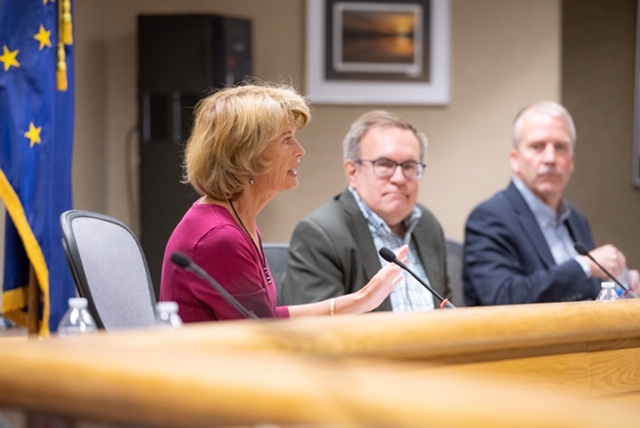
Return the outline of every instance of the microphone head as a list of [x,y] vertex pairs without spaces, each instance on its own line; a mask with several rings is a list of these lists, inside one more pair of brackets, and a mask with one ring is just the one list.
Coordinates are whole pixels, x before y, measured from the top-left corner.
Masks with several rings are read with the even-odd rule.
[[192,264],[192,260],[190,257],[183,253],[179,252],[174,252],[171,256],[171,261],[175,264],[183,268],[187,268],[188,267]]
[[575,242],[574,247],[578,254],[585,256],[587,256],[589,252],[583,244],[579,242]]
[[395,263],[397,259],[395,254],[393,251],[386,247],[382,247],[381,249],[380,247],[379,253],[382,258],[388,262],[393,263]]

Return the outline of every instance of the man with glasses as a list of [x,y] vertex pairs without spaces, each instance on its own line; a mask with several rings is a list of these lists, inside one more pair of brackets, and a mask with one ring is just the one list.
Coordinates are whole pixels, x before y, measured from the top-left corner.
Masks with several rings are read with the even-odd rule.
[[[315,302],[354,292],[364,287],[385,262],[377,252],[383,246],[395,251],[408,244],[409,250],[407,265],[442,296],[448,297],[450,293],[447,277],[444,234],[440,224],[428,209],[417,203],[420,180],[424,172],[427,144],[426,136],[418,131],[404,119],[388,111],[375,110],[363,114],[352,125],[343,142],[344,168],[348,181],[348,189],[333,198],[300,222],[295,228],[290,245],[289,266],[280,295],[282,303],[291,304]],[[399,312],[432,310],[439,304],[425,287],[405,272],[404,279],[376,310],[391,310]]]

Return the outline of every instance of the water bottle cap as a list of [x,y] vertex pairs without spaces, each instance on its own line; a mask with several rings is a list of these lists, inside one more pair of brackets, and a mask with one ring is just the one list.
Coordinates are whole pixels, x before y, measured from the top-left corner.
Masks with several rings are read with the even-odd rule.
[[602,282],[602,288],[613,289],[615,287],[615,283],[613,282]]
[[164,301],[156,303],[156,308],[158,312],[168,312],[177,313],[178,311],[178,303],[174,301]]
[[68,301],[69,307],[75,308],[77,309],[86,308],[88,304],[87,299],[82,297],[72,297],[74,298],[69,298]]

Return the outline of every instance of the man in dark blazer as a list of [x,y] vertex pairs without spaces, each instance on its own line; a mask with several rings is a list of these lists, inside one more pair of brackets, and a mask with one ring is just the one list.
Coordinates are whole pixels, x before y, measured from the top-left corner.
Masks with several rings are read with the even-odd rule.
[[574,248],[575,241],[582,243],[605,268],[615,276],[628,272],[630,285],[636,290],[640,285],[638,272],[627,270],[625,256],[616,248],[609,244],[596,248],[587,218],[563,197],[563,191],[574,170],[575,127],[572,118],[564,107],[554,102],[542,101],[529,106],[521,111],[515,119],[513,133],[513,146],[510,158],[513,179],[508,187],[474,209],[466,222],[463,272],[465,299],[467,306],[584,300],[594,299],[600,291],[600,281],[609,277],[586,256],[579,255]]
[[[388,111],[371,111],[358,118],[352,125],[344,140],[344,166],[349,184],[348,189],[333,198],[296,225],[290,244],[289,265],[284,284],[279,293],[279,301],[284,304],[299,304],[319,301],[354,292],[364,287],[385,262],[378,254],[379,247],[386,246],[395,251],[404,245],[409,245],[408,264],[442,296],[448,297],[450,293],[446,268],[445,241],[442,228],[431,212],[417,202],[419,182],[424,170],[424,162],[427,145],[426,137],[403,119]],[[405,278],[376,310],[413,311],[427,311],[439,306],[426,288],[405,272]]]

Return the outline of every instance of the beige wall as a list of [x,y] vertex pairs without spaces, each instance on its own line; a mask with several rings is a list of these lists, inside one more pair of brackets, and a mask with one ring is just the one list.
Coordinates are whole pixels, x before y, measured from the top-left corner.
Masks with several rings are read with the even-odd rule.
[[[450,238],[462,239],[464,222],[472,207],[505,185],[510,175],[507,162],[511,118],[522,105],[538,98],[560,99],[560,0],[451,0],[451,102],[445,106],[356,106],[314,105],[312,122],[299,136],[307,152],[300,169],[300,188],[280,195],[261,213],[259,222],[266,241],[288,241],[296,222],[346,186],[342,171],[341,140],[351,121],[360,114],[372,108],[389,108],[406,117],[429,137],[428,169],[422,181],[419,200],[433,210]],[[137,207],[129,202],[126,174],[136,172],[137,116],[136,85],[136,15],[143,13],[213,13],[245,17],[252,19],[255,74],[262,79],[274,81],[285,80],[304,90],[305,0],[80,0],[75,2],[76,84],[76,127],[73,178],[75,208],[94,210],[117,217],[138,231]]]
[[[336,106],[314,105],[313,121],[300,137],[308,153],[300,170],[300,189],[280,195],[261,215],[260,224],[267,241],[287,241],[297,221],[344,187],[340,142],[352,119],[369,108],[388,107],[407,117],[429,136],[428,169],[423,181],[419,200],[434,210],[449,237],[462,239],[464,220],[473,206],[505,185],[510,175],[507,163],[511,117],[522,105],[538,98],[563,99],[574,113],[579,127],[578,169],[567,193],[590,216],[597,243],[614,242],[624,250],[631,266],[640,266],[640,243],[637,222],[640,212],[640,192],[630,186],[633,91],[633,40],[627,35],[634,30],[635,0],[612,2],[605,0],[565,0],[561,11],[562,0],[451,0],[451,102],[445,107]],[[136,16],[140,13],[216,13],[246,17],[253,21],[255,74],[266,80],[286,80],[304,89],[305,0],[77,0],[75,6],[77,116],[73,178],[75,207],[99,211],[112,215],[139,229],[135,204],[128,202],[126,172],[136,173],[135,156],[126,164],[125,152],[136,152]],[[0,243],[4,233],[4,216],[0,214]],[[4,245],[0,245],[0,273],[4,259]]]
[[[562,0],[451,0],[451,102],[445,106],[354,106],[314,105],[312,123],[298,136],[308,152],[300,169],[300,187],[296,190],[281,194],[263,212],[259,220],[266,241],[287,241],[298,220],[344,188],[340,143],[351,121],[359,114],[373,108],[389,108],[408,118],[429,136],[428,169],[421,185],[420,201],[432,209],[451,238],[462,239],[464,222],[472,207],[506,185],[510,175],[507,161],[512,117],[522,105],[541,98],[561,100],[561,56],[572,52],[561,52]],[[213,13],[245,17],[252,19],[255,74],[262,79],[274,81],[285,80],[304,90],[305,0],[80,0],[75,3],[77,117],[73,178],[75,207],[103,212],[116,217],[138,230],[137,209],[127,196],[127,173],[136,173],[137,117],[136,86],[136,15],[143,13]],[[628,216],[617,217],[615,222],[599,220],[594,209],[588,213],[597,217],[594,229],[598,241],[607,240],[609,230],[630,229],[636,222]],[[640,265],[640,248],[622,243],[632,264]],[[631,191],[628,186],[624,197],[638,210],[638,191]],[[568,196],[586,200],[588,191],[572,186]],[[606,112],[627,117],[631,114],[628,110]],[[601,5],[594,14],[606,14],[610,8]],[[613,239],[640,240],[618,233]],[[608,5],[605,0],[589,0],[590,4]],[[612,167],[602,177],[621,173]],[[612,65],[629,67],[628,61]],[[623,174],[631,174],[625,164]],[[605,40],[600,49],[607,50]],[[585,91],[582,86],[573,91]],[[134,154],[127,160],[126,153]]]
[[[299,136],[307,152],[300,170],[300,187],[296,190],[282,194],[261,213],[260,224],[266,241],[288,241],[296,222],[345,186],[341,163],[341,140],[351,121],[358,115],[371,108],[391,108],[415,123],[429,137],[428,170],[421,187],[420,201],[432,208],[449,236],[462,240],[464,220],[474,205],[505,185],[510,175],[507,164],[511,117],[524,104],[538,98],[560,99],[560,2],[531,0],[452,0],[451,5],[451,101],[446,107],[314,105],[312,123]],[[120,0],[83,0],[76,3],[77,82],[78,87],[76,148],[74,164],[74,190],[76,207],[97,210],[118,217],[138,230],[135,212],[127,201],[125,167],[135,171],[135,164],[125,165],[126,135],[136,125],[136,15],[140,13],[216,13],[247,17],[253,21],[255,74],[265,80],[287,80],[304,90],[305,4],[303,0],[242,0],[226,1],[184,0],[166,1]]]

